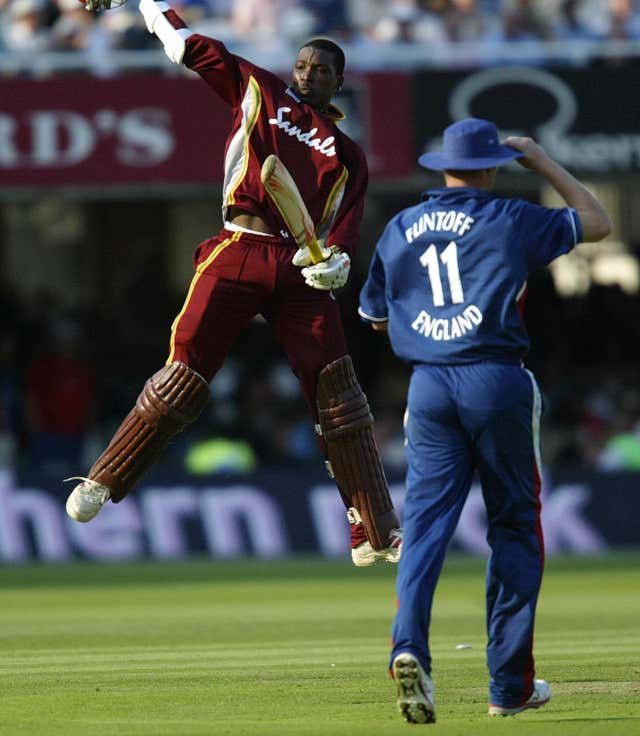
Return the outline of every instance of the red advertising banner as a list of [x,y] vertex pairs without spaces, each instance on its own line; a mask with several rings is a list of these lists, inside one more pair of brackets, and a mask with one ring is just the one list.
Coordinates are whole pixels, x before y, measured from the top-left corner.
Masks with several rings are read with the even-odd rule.
[[[362,130],[361,134],[354,133],[353,137],[362,145],[367,156],[371,178],[400,178],[408,176],[416,170],[416,147],[413,137],[413,91],[411,74],[396,72],[365,74],[355,79],[360,79],[359,98],[359,112],[356,116],[359,120]],[[338,106],[342,105],[339,99]]]
[[[227,106],[197,78],[132,75],[106,80],[82,76],[61,76],[42,81],[18,79],[0,80],[0,187],[20,187],[137,184],[172,184],[220,183],[223,175],[223,150],[230,123],[230,112]],[[358,76],[346,99],[349,119],[347,132],[360,140],[368,154],[372,176],[398,177],[407,174],[413,168],[410,117],[410,80],[403,75],[379,74]]]
[[2,185],[19,186],[183,182],[214,182],[221,179],[223,147],[230,117],[228,108],[202,84],[190,79],[147,76],[129,76],[111,80],[100,80],[85,76],[65,76],[44,81],[14,80],[0,82],[0,181]]

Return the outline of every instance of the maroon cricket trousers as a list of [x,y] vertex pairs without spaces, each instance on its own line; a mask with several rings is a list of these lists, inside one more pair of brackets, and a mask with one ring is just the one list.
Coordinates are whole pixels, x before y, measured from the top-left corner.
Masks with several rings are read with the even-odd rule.
[[347,347],[338,305],[331,292],[314,289],[305,284],[300,268],[290,263],[296,249],[289,240],[273,236],[263,236],[223,229],[218,236],[204,241],[197,247],[194,256],[195,273],[182,309],[172,325],[169,362],[181,361],[210,381],[222,365],[237,336],[255,315],[261,314],[271,326],[275,338],[284,350],[294,373],[300,380],[306,401],[316,422],[317,416],[316,404],[318,373],[329,363],[347,354]]

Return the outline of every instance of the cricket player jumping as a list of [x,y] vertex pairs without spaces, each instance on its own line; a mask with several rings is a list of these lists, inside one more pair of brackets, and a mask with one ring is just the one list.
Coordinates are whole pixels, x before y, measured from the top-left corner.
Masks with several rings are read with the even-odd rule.
[[[406,420],[408,473],[404,523],[404,548],[398,571],[398,608],[393,627],[393,646],[389,665],[396,682],[399,711],[409,723],[435,722],[429,631],[432,600],[446,552],[476,471],[479,475],[488,517],[488,541],[491,548],[486,581],[490,715],[510,715],[546,704],[550,697],[549,683],[534,677],[533,640],[535,610],[543,571],[544,550],[540,518],[540,478],[539,425],[543,404],[535,378],[521,363],[530,346],[522,315],[528,274],[585,241],[599,241],[611,231],[610,219],[595,196],[529,138],[509,138],[501,146],[495,124],[479,119],[465,119],[446,128],[442,152],[424,154],[419,161],[424,167],[444,172],[445,187],[424,193],[422,202],[399,213],[389,223],[379,240],[361,296],[359,314],[376,328],[387,328],[394,353],[413,365]],[[569,206],[551,210],[522,200],[500,198],[491,193],[498,166],[514,159],[543,176]]]
[[[171,438],[197,418],[209,399],[209,383],[219,369],[238,334],[257,313],[264,316],[287,355],[315,421],[329,471],[334,476],[351,522],[352,562],[360,566],[399,560],[402,538],[372,431],[373,419],[348,354],[339,309],[331,291],[347,283],[351,257],[358,244],[367,180],[367,165],[362,150],[335,125],[344,116],[330,101],[343,84],[344,54],[336,44],[323,38],[310,41],[299,50],[290,86],[275,75],[229,52],[221,42],[193,33],[165,1],[141,0],[139,7],[148,29],[159,38],[169,59],[194,71],[233,109],[232,128],[225,146],[223,197],[224,229],[198,246],[194,255],[195,273],[183,307],[173,323],[167,364],[148,380],[135,405],[102,455],[67,500],[67,513],[77,521],[90,521],[107,501],[120,502],[158,458]],[[314,264],[308,248],[297,248],[261,181],[261,164],[274,153],[291,173],[329,258]],[[89,0],[88,9],[108,8],[109,0]]]

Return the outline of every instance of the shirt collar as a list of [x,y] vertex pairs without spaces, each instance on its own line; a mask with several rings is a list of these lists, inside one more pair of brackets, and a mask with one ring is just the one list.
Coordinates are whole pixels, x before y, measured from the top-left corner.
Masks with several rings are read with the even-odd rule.
[[338,107],[331,103],[327,109],[326,115],[331,118],[334,122],[338,122],[346,119],[345,113]]
[[[321,112],[315,108],[314,109],[321,114],[323,114],[330,118],[334,122],[338,122],[346,119],[345,113],[331,102],[325,111]],[[288,86],[286,93],[300,103],[308,104],[303,100]]]
[[421,201],[425,201],[434,198],[445,199],[451,201],[467,198],[471,196],[477,197],[492,197],[492,193],[486,190],[472,187],[441,187],[428,190],[421,193]]

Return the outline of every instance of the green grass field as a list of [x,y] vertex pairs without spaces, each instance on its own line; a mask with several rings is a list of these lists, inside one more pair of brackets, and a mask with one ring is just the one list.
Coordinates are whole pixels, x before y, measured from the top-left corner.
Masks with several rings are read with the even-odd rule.
[[[506,719],[487,717],[487,677],[484,659],[483,561],[453,557],[445,568],[436,599],[432,628],[438,723],[433,726],[408,726],[396,714],[394,687],[386,672],[390,624],[395,606],[394,569],[388,566],[360,571],[347,563],[302,559],[283,562],[215,562],[198,560],[190,563],[0,567],[0,632],[3,656],[0,662],[0,734],[45,736],[156,736],[393,735],[423,729],[462,736],[515,733],[555,736],[602,734],[609,736],[640,734],[640,555],[619,555],[596,560],[549,559],[538,612],[536,650],[538,674],[551,681],[555,697],[547,707]],[[459,643],[471,644],[471,649],[455,650]]]

